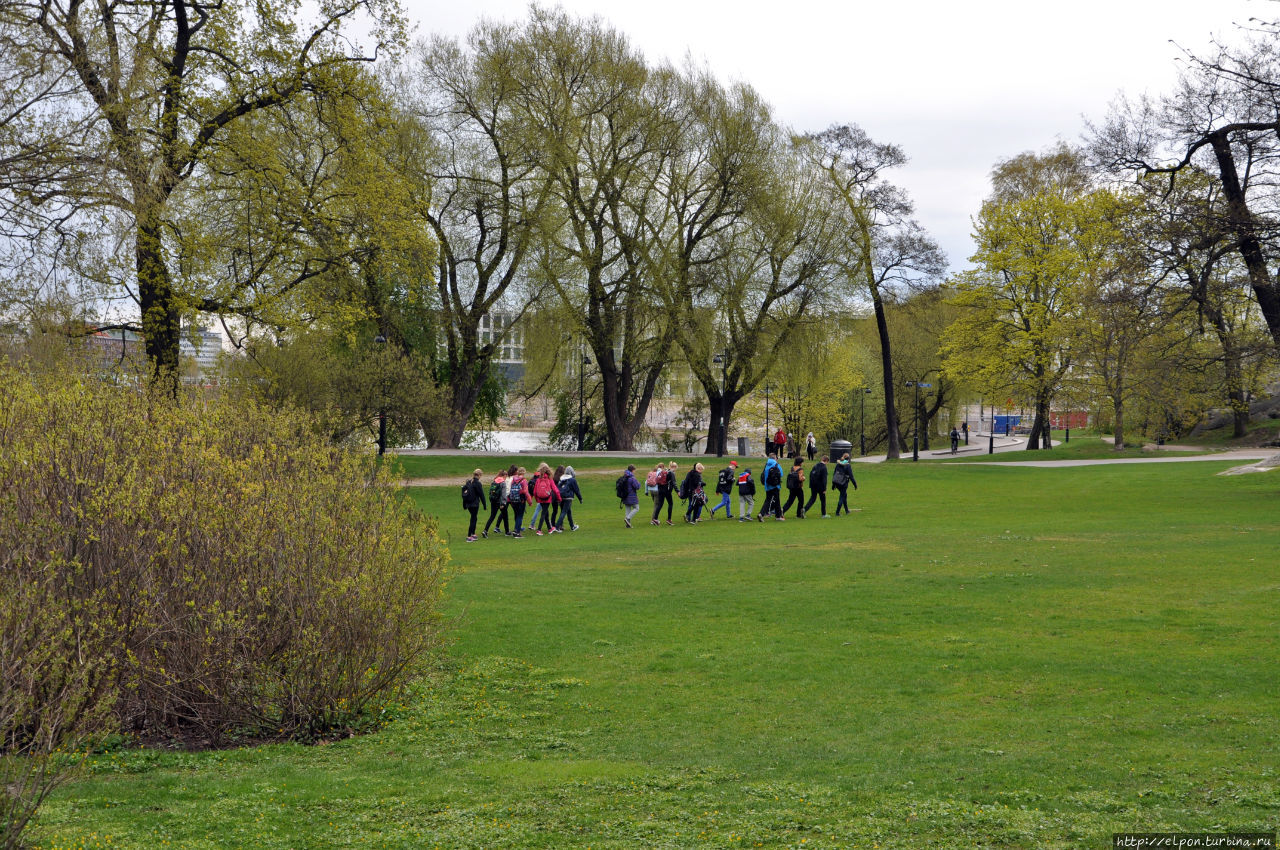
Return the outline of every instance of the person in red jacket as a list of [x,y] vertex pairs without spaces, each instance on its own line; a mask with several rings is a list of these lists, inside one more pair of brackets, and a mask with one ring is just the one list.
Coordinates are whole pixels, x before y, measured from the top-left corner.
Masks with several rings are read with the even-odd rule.
[[775,451],[779,458],[787,457],[787,434],[781,426],[774,435]]

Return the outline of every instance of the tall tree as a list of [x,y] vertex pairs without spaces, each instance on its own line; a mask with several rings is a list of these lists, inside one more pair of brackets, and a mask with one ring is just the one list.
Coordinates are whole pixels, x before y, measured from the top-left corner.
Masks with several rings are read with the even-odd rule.
[[888,438],[886,456],[891,459],[901,456],[902,438],[896,404],[892,346],[884,305],[898,287],[921,279],[932,280],[945,270],[946,261],[938,246],[911,217],[912,204],[904,191],[885,180],[884,171],[906,164],[906,154],[897,146],[875,142],[857,125],[842,125],[805,137],[803,148],[828,177],[828,188],[846,216],[845,274],[871,298],[880,345],[883,398]]
[[[552,185],[549,173],[538,167],[540,139],[517,106],[522,84],[514,64],[532,59],[519,43],[520,33],[511,26],[483,22],[470,33],[465,46],[440,38],[421,46],[405,78],[421,84],[401,87],[404,108],[432,130],[436,151],[424,164],[423,180],[431,189],[428,219],[440,247],[436,285],[443,342],[440,358],[440,378],[450,389],[449,413],[428,436],[433,446],[457,447],[478,403],[487,395],[492,417],[498,379],[494,364],[503,344],[537,296],[527,269],[531,253],[537,248]],[[510,321],[497,322],[496,312],[503,312]],[[482,336],[482,326],[487,320],[490,333]]]
[[1247,271],[1248,283],[1275,344],[1280,347],[1280,258],[1280,195],[1276,192],[1280,133],[1280,23],[1262,23],[1240,47],[1219,46],[1214,56],[1191,56],[1174,92],[1160,98],[1120,99],[1103,125],[1093,128],[1092,148],[1095,157],[1107,168],[1146,177],[1162,174],[1171,186],[1185,178],[1196,180],[1200,174],[1213,174],[1221,190],[1223,203],[1215,225],[1231,235],[1234,248]]
[[665,161],[679,151],[678,124],[665,107],[675,97],[673,73],[651,70],[624,37],[597,19],[579,22],[564,12],[533,7],[520,35],[521,58],[514,64],[525,126],[540,135],[534,146],[539,167],[549,176],[554,200],[544,230],[549,244],[537,271],[575,318],[577,332],[591,349],[601,383],[604,422],[610,451],[632,450],[669,355],[676,328],[655,306],[658,302],[643,243],[652,236],[646,224],[660,198],[658,187]]
[[[393,48],[403,40],[403,20],[395,0],[328,0],[308,9],[310,24],[304,23],[301,2],[246,6],[184,0],[143,0],[138,3],[85,5],[78,0],[36,0],[8,6],[0,48],[15,65],[47,68],[56,84],[43,91],[21,137],[3,141],[21,146],[26,138],[39,139],[41,155],[14,168],[5,178],[27,202],[24,212],[39,203],[64,208],[66,219],[89,209],[115,218],[132,247],[136,299],[147,351],[156,375],[175,380],[182,317],[194,311],[231,312],[245,308],[253,292],[233,291],[218,299],[196,297],[173,267],[172,234],[182,226],[169,205],[177,189],[204,169],[211,151],[229,130],[256,113],[279,108],[306,92],[335,85],[333,69],[354,62],[371,62],[378,49]],[[368,20],[372,52],[362,52],[348,31]],[[8,147],[0,158],[12,158],[13,147]]]
[[1070,330],[1079,313],[1086,253],[1083,249],[1100,195],[1089,193],[1089,179],[1080,153],[1062,144],[1043,154],[1025,153],[997,165],[993,173],[993,190],[976,219],[976,253],[971,259],[977,268],[956,278],[954,302],[965,310],[947,332],[945,373],[956,375],[970,372],[985,391],[1005,389],[1017,397],[1032,399],[1035,414],[1027,449],[1047,447],[1050,405],[1072,363]]

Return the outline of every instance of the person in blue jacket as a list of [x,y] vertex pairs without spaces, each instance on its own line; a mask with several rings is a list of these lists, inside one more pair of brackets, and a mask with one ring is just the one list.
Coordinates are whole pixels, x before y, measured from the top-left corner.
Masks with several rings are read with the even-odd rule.
[[765,491],[765,498],[760,511],[757,516],[758,521],[763,522],[764,516],[772,512],[776,519],[781,519],[781,508],[780,493],[783,475],[775,453],[769,453],[761,478]]

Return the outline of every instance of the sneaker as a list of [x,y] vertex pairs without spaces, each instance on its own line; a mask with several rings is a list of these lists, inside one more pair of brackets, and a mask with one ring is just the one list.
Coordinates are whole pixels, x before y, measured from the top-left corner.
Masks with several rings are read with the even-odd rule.
[[630,520],[624,518],[625,527],[629,529],[633,527],[632,526]]
[[758,515],[756,519],[757,519],[757,521],[762,523],[764,520],[763,515]]
[[543,531],[539,529],[535,532],[536,536],[543,536]]
[[823,513],[822,518],[831,518],[831,516]]
[[577,531],[579,528],[579,526],[577,525],[573,525],[571,528],[572,531]]
[[651,525],[655,526],[659,526],[660,524],[659,520],[655,519],[652,519],[650,523]]
[[481,531],[481,537],[487,539],[487,531]]
[[523,535],[518,532],[514,532],[511,536],[516,539],[521,539]]
[[670,519],[666,521],[666,524],[669,526],[673,526],[673,523]]
[[785,521],[785,517],[781,516],[779,516],[775,517],[776,521]]

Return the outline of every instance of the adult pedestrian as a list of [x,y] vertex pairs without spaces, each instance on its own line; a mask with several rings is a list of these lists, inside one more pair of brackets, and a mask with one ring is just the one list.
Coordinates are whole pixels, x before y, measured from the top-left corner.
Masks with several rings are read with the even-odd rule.
[[523,519],[527,505],[533,503],[533,498],[529,490],[529,483],[526,477],[526,471],[524,467],[518,467],[514,476],[508,481],[508,502],[514,512],[515,528],[512,538],[522,538]]
[[787,501],[781,512],[783,516],[789,511],[794,501],[796,505],[796,518],[804,518],[805,514],[804,507],[804,494],[803,490],[805,478],[803,466],[804,460],[797,456],[793,461],[793,465],[787,476],[786,482],[789,496]]
[[809,476],[810,497],[804,508],[804,513],[808,513],[816,500],[820,501],[822,518],[829,518],[826,506],[826,494],[828,483],[828,469],[826,464],[829,460],[828,456],[824,455],[819,462],[812,467]]
[[497,522],[498,527],[506,534],[510,534],[510,527],[507,515],[507,505],[506,501],[507,489],[507,470],[500,470],[495,476],[489,488],[489,500],[491,513],[480,536],[487,538],[488,532]]
[[478,512],[484,501],[484,490],[480,480],[483,473],[481,469],[475,469],[472,477],[462,487],[462,497],[463,507],[470,513],[470,521],[466,542],[476,542],[476,530]]
[[842,506],[846,515],[850,512],[847,501],[847,492],[850,484],[857,490],[857,484],[852,473],[850,455],[846,452],[836,464],[832,477],[832,486],[840,493],[834,515],[839,516]]
[[621,486],[621,500],[624,507],[624,523],[627,528],[632,528],[631,520],[639,510],[639,496],[640,484],[634,474],[636,468],[634,464],[630,464],[623,475],[624,480]]
[[739,499],[739,522],[745,522],[750,521],[754,506],[756,487],[750,468],[747,468],[738,475],[737,480]]
[[957,454],[960,438],[960,432],[953,426],[950,432],[951,450],[951,454],[953,455]]
[[728,466],[719,472],[716,485],[716,493],[721,496],[720,501],[710,510],[710,514],[713,518],[717,508],[723,507],[727,518],[732,519],[731,498],[733,488],[737,475],[737,462],[731,460]]
[[809,432],[806,437],[806,450],[809,462],[813,462],[817,449],[817,444],[816,439],[813,433]]
[[775,453],[769,454],[761,477],[764,485],[765,497],[761,510],[757,515],[757,520],[763,522],[764,516],[772,513],[776,519],[782,520],[780,494],[783,475]]
[[557,528],[558,532],[563,532],[567,521],[571,531],[576,531],[580,527],[573,521],[572,508],[575,496],[580,503],[584,500],[572,466],[565,466],[558,482],[561,499],[561,506]]
[[787,456],[788,437],[784,429],[780,426],[774,436],[774,446],[773,453],[779,458]]

